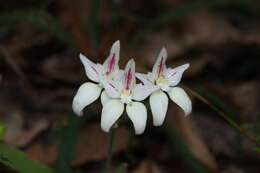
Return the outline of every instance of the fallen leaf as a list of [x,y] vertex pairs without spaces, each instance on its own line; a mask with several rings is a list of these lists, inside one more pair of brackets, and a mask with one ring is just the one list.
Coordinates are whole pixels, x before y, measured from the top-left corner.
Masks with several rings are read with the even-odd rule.
[[[107,154],[108,140],[108,134],[102,131],[101,132],[100,124],[96,123],[92,123],[94,124],[89,124],[81,130],[78,140],[76,150],[76,155],[72,165],[75,166],[85,163],[89,161],[104,159]],[[55,140],[51,146],[44,146],[39,143],[37,143],[24,151],[34,159],[38,160],[41,162],[48,164],[54,164],[57,155],[57,151],[59,146],[58,144],[58,140]],[[116,129],[115,134],[115,144],[113,150],[114,154],[115,153],[119,152],[127,148],[128,136],[126,128],[121,127]]]

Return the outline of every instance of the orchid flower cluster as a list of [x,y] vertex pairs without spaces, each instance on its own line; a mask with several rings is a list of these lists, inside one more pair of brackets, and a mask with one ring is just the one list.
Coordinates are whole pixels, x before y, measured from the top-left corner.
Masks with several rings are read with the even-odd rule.
[[[92,103],[100,97],[102,105],[101,125],[102,131],[109,132],[112,127],[117,121],[123,113],[126,105],[126,112],[133,124],[136,134],[142,134],[145,130],[147,118],[147,110],[145,106],[141,101],[142,101],[149,97],[149,101],[152,113],[153,121],[153,126],[161,126],[163,123],[167,112],[169,96],[171,100],[184,110],[185,115],[190,114],[192,109],[191,101],[189,97],[183,89],[177,86],[181,80],[184,71],[189,68],[189,64],[185,64],[175,68],[167,68],[166,66],[167,52],[165,48],[162,49],[153,67],[152,72],[145,74],[135,72],[135,61],[132,59],[129,60],[124,70],[119,69],[120,46],[120,42],[116,41],[112,46],[109,55],[103,64],[95,64],[83,55],[80,53],[80,59],[84,66],[86,75],[92,82],[87,82],[81,85],[76,94],[73,100],[72,107],[74,112],[79,116],[83,115],[83,109],[87,106]],[[135,79],[137,78],[142,82],[137,84]]]

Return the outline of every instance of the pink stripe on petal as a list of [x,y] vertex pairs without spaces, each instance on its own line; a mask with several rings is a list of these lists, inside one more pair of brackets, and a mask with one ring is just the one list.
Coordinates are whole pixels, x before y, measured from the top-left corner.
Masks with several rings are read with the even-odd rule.
[[96,71],[96,67],[95,69],[92,65],[91,68],[96,74],[98,74],[97,69]]
[[164,70],[164,66],[165,64],[163,56],[160,61],[159,67],[158,70],[158,77],[161,76]]
[[148,82],[153,83],[151,80],[146,78],[146,79]]
[[109,83],[110,86],[115,89],[116,88],[113,84]]
[[174,76],[176,73],[177,72],[175,72],[171,74],[170,77]]
[[131,71],[131,69],[130,67],[126,75],[125,80],[125,89],[128,89],[126,90],[130,89],[130,86],[132,81],[133,75]]
[[111,58],[108,63],[108,71],[105,73],[108,75],[112,73],[114,69],[116,61],[115,53],[113,53]]

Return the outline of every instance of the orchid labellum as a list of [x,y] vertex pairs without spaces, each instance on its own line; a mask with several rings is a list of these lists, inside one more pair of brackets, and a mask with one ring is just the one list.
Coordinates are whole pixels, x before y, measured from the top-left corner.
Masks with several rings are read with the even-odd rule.
[[174,102],[184,110],[185,115],[190,114],[192,109],[191,101],[189,97],[183,89],[175,86],[179,84],[180,80],[181,82],[182,75],[185,70],[189,68],[189,64],[185,64],[174,68],[167,68],[166,66],[167,52],[165,48],[162,49],[153,67],[152,71],[147,74],[136,73],[136,77],[142,81],[145,85],[150,86],[154,86],[158,88],[158,90],[152,93],[149,100],[152,112],[153,118],[153,123],[155,126],[159,126],[163,124],[166,114],[168,106],[168,98],[166,94],[167,93],[172,101]]

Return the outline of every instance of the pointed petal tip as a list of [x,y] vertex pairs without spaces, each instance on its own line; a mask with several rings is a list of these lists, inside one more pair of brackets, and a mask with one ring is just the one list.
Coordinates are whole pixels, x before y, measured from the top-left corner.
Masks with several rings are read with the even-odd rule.
[[188,63],[181,65],[185,68],[183,69],[188,69],[190,67],[190,63]]
[[135,73],[135,62],[133,58],[131,58],[127,63],[125,70],[126,71],[130,68],[131,68],[133,73]]
[[133,58],[132,58],[127,62],[130,64],[136,65],[135,64],[135,62]]
[[118,40],[114,42],[112,46],[111,50],[116,51],[114,50],[119,50],[120,48],[120,41]]
[[86,58],[82,53],[79,53],[79,57],[82,61],[85,57]]
[[80,53],[79,56],[80,59],[83,64],[87,63],[90,64],[91,62],[84,54]]
[[113,43],[116,44],[120,44],[120,40],[117,40]]
[[165,47],[163,46],[161,50],[161,55],[165,57],[167,57],[167,51]]

